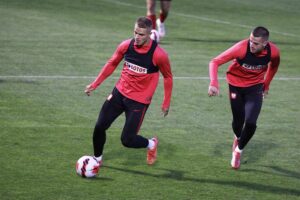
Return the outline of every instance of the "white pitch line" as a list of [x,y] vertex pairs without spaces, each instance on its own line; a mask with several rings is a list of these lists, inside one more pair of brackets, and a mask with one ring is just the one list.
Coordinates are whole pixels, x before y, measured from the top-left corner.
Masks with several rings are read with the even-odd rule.
[[[172,15],[189,18],[198,19],[203,21],[207,21],[216,23],[229,25],[237,27],[245,28],[250,29],[254,27],[252,26],[242,24],[238,24],[230,22],[217,19],[210,18],[206,17],[193,15],[181,13],[179,12],[172,12]],[[103,0],[103,1],[116,4],[119,5],[129,7],[143,9],[145,9],[145,6],[140,6],[115,0]],[[286,36],[295,37],[299,38],[300,36],[295,34],[283,32],[276,31],[272,31],[272,32],[277,34]]]
[[[42,75],[11,75],[3,76],[4,75],[0,76],[0,79],[66,79],[64,80],[71,79],[94,79],[97,77],[93,76],[73,76],[55,75],[50,76]],[[201,76],[190,76],[192,77],[186,76],[174,76],[173,79],[178,80],[209,80],[209,77]],[[274,80],[298,80],[296,81],[300,80],[300,77],[275,77]],[[110,77],[107,79],[119,79],[119,77],[118,77],[112,76],[114,77]],[[220,80],[224,80],[226,78],[224,77],[219,77]]]

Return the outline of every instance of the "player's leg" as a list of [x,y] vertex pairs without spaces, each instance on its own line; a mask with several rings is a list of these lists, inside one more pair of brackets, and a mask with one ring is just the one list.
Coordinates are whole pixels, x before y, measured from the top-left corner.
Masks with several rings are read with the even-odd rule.
[[245,105],[242,90],[241,88],[230,85],[229,86],[229,95],[232,113],[233,118],[232,123],[232,128],[235,135],[235,136],[232,147],[232,154],[231,165],[234,169],[238,169],[240,167],[240,163],[241,155],[242,151],[238,148],[238,146],[242,131],[244,123],[245,118],[244,105]]
[[254,134],[256,130],[256,123],[261,110],[263,99],[263,86],[262,84],[258,84],[247,89],[247,93],[245,96],[245,102],[246,100],[245,107],[245,123],[241,136],[239,143],[239,147],[240,149],[244,149],[244,148],[250,140]]
[[125,114],[126,119],[124,127],[122,132],[121,139],[123,145],[130,148],[146,148],[148,145],[148,139],[147,139],[140,135],[138,135],[138,133],[142,124],[145,114],[148,108],[148,105],[137,102],[127,98],[124,98],[124,103],[126,107]]
[[237,138],[240,138],[244,124],[245,118],[245,112],[244,108],[245,104],[243,96],[241,92],[240,93],[240,88],[230,85],[229,86],[229,95],[232,113],[233,118],[232,123],[232,128],[234,133]]
[[160,37],[164,37],[166,33],[165,27],[165,23],[164,23],[166,19],[168,16],[171,5],[171,0],[161,0],[160,3],[161,6],[159,18],[156,21],[156,23]]
[[152,22],[152,27],[153,25],[152,29],[156,29],[156,14],[155,12],[156,0],[146,0],[147,12],[147,16]]
[[125,102],[126,108],[125,114],[126,118],[125,126],[124,126],[121,138],[122,144],[127,147],[132,148],[148,148],[147,155],[147,163],[150,165],[154,164],[156,160],[157,154],[158,139],[155,137],[151,139],[148,139],[138,134],[143,121],[144,117],[149,105],[144,104],[128,99],[127,98]]
[[124,111],[122,105],[122,97],[121,95],[115,87],[111,95],[109,95],[107,99],[104,103],[99,114],[99,116],[94,129],[93,138],[93,143],[94,153],[95,157],[99,157],[102,156],[103,152],[104,145],[106,141],[106,131],[117,117]]

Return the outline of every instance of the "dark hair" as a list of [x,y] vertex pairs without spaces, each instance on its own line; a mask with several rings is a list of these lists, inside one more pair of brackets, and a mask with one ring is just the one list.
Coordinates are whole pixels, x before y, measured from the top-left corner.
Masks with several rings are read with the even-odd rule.
[[252,32],[253,36],[256,37],[261,37],[265,39],[266,40],[268,40],[269,36],[269,32],[267,28],[261,26],[257,26],[259,27],[254,28]]
[[139,28],[146,28],[150,30],[152,29],[152,22],[149,18],[145,17],[140,17],[136,20],[136,24],[137,24]]

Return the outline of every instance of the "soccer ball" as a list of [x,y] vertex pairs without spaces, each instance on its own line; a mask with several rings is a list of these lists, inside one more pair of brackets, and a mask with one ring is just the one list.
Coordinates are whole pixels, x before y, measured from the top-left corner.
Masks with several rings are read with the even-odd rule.
[[158,31],[154,29],[152,29],[151,32],[150,38],[158,43],[159,43],[160,39],[160,37]]
[[83,156],[77,161],[76,166],[76,173],[80,176],[84,177],[85,178],[91,178],[96,176],[99,170],[99,164],[95,158],[91,156]]

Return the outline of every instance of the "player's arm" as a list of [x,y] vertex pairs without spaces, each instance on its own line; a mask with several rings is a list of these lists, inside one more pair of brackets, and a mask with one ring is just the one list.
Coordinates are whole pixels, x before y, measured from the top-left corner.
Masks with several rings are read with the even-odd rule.
[[173,78],[170,62],[167,53],[162,49],[157,48],[154,54],[155,63],[156,63],[159,68],[160,72],[162,73],[164,85],[164,97],[161,108],[163,116],[167,116],[169,111],[172,93],[173,83]]
[[96,78],[93,82],[86,86],[85,91],[85,93],[89,96],[93,90],[94,90],[108,77],[112,74],[119,64],[123,58],[124,54],[126,51],[128,47],[126,40],[125,42],[123,42],[118,46],[116,50],[112,56],[103,67]]
[[241,41],[230,48],[226,50],[220,54],[216,57],[211,60],[209,64],[209,72],[210,82],[208,90],[208,95],[211,96],[215,96],[219,94],[219,89],[218,72],[218,68],[222,65],[232,60],[241,56]]
[[280,62],[280,53],[279,49],[272,45],[271,48],[271,60],[268,66],[268,69],[266,73],[264,84],[264,96],[268,94],[270,84],[278,69]]

